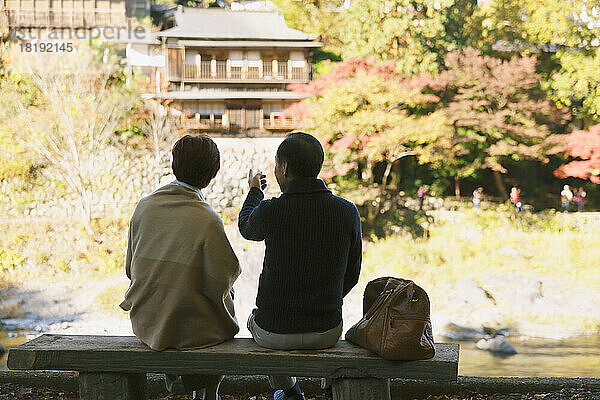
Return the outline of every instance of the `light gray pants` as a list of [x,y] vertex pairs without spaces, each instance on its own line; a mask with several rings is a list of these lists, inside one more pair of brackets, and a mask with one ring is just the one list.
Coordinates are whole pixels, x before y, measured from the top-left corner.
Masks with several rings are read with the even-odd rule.
[[[253,310],[248,320],[247,326],[255,341],[259,345],[263,347],[279,350],[318,349],[323,349],[332,347],[338,342],[343,330],[342,322],[336,327],[324,332],[316,332],[292,334],[279,334],[266,331],[256,324],[254,317],[256,311]],[[296,378],[282,375],[269,376],[269,382],[273,390],[282,389],[288,389],[292,387],[296,384]]]

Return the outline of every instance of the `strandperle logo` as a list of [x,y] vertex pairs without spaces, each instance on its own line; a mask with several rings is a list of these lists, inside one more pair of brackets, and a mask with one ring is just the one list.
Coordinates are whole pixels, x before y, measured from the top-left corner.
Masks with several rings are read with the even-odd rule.
[[146,37],[146,28],[141,25],[135,25],[129,20],[126,26],[110,27],[79,28],[47,29],[42,28],[30,29],[24,29],[10,28],[9,37],[13,40],[36,41],[43,40],[56,41],[88,40],[91,44],[94,40],[98,40],[114,41],[118,39],[136,39],[140,40]]

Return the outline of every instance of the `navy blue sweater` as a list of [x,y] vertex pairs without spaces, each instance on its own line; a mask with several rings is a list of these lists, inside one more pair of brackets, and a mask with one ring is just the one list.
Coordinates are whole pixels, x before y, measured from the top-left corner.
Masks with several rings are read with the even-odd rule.
[[262,272],[260,276],[256,305],[255,321],[261,328],[274,333],[294,333],[323,332],[337,326],[342,320],[342,299],[357,283],[360,271],[362,256],[361,225],[357,208],[350,202],[334,195],[328,190],[322,180],[314,178],[301,178],[290,181],[280,197],[264,200],[262,190],[251,188],[240,212],[238,225],[242,236],[249,240],[260,241],[265,240],[266,248]]

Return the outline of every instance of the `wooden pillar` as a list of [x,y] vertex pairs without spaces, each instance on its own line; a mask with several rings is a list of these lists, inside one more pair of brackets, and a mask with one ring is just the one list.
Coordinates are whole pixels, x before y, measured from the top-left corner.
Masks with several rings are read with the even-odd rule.
[[166,83],[168,84],[170,78],[169,73],[170,64],[170,60],[168,56],[168,50],[166,44],[166,38],[162,37],[164,38],[161,38],[161,45],[164,59],[164,63],[165,69],[164,67],[165,74],[164,78]]
[[259,79],[263,79],[264,73],[263,66],[263,62],[261,57],[261,60],[259,62]]
[[215,58],[214,59],[214,55],[211,60],[211,65],[210,63],[211,69],[211,76],[213,79],[216,78],[217,74],[217,62]]
[[147,400],[146,379],[146,374],[142,373],[138,374],[98,373],[79,372],[79,398],[82,400]]
[[246,79],[246,78],[248,74],[248,62],[246,54],[243,59],[242,71],[241,75],[241,79]]
[[157,68],[155,71],[155,79],[156,93],[160,93],[161,89],[161,77],[160,70]]
[[181,90],[183,90],[183,82],[185,78],[185,55],[186,51],[185,47],[182,47],[181,50],[181,59],[179,75],[181,79]]
[[288,74],[287,79],[290,80],[292,79],[292,62],[289,58],[287,64],[288,64],[287,73]]
[[196,54],[195,61],[195,74],[194,78],[197,79],[201,79],[205,78],[202,75],[202,58],[200,53],[199,52]]
[[226,75],[227,79],[230,79],[231,77],[231,63],[229,57],[226,61]]
[[272,75],[274,79],[276,79],[278,75],[278,62],[275,58],[272,62]]
[[[262,104],[260,110],[259,128],[260,130],[264,130],[264,110],[262,106]],[[261,69],[262,71],[262,67],[261,65]]]
[[241,115],[242,113],[242,122],[241,127],[242,129],[246,129],[247,125],[247,110],[245,102],[242,106]]
[[390,400],[390,384],[389,379],[383,379],[363,378],[359,379],[351,378],[345,378],[343,379],[335,379],[332,384],[333,396],[333,400],[353,400],[357,399],[364,400]]

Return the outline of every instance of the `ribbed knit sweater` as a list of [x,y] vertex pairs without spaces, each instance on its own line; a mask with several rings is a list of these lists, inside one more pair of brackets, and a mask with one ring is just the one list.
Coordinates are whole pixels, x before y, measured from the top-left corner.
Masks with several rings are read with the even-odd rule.
[[342,298],[356,285],[359,276],[362,257],[361,227],[359,214],[354,204],[331,193],[322,180],[314,178],[300,178],[292,181],[285,187],[280,197],[264,200],[262,191],[257,188],[251,188],[240,212],[238,224],[242,236],[249,240],[265,241],[266,247],[262,272],[260,276],[256,304],[255,322],[262,328],[270,332],[283,334],[292,333],[323,332],[335,327],[342,322]]

